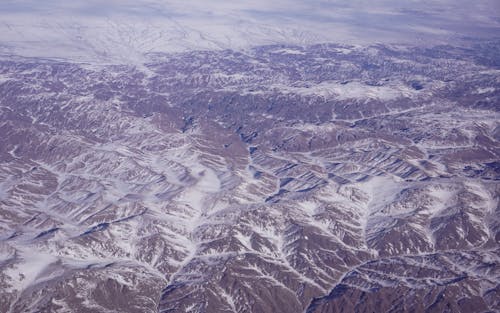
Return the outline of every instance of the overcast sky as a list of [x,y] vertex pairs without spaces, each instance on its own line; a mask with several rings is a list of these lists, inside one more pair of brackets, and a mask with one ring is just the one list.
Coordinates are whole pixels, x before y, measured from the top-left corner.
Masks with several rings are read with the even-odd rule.
[[412,0],[382,0],[378,1],[358,0],[345,1],[333,0],[254,0],[250,1],[194,0],[119,0],[98,1],[94,0],[76,0],[72,1],[54,0],[2,0],[0,4],[0,45],[5,51],[36,56],[60,56],[83,57],[89,53],[103,57],[128,53],[138,55],[144,52],[220,48],[237,48],[254,44],[283,43],[303,44],[328,41],[345,43],[404,42],[452,42],[464,37],[493,37],[500,35],[500,0],[467,1],[463,0],[420,1]]

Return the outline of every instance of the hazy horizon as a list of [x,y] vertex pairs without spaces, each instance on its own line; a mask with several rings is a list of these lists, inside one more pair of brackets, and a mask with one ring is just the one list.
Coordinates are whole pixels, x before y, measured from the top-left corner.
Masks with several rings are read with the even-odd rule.
[[127,62],[140,60],[145,52],[176,52],[189,50],[222,49],[237,49],[258,45],[275,44],[308,44],[326,42],[350,44],[397,43],[426,44],[458,43],[465,38],[472,39],[496,38],[500,32],[500,3],[491,0],[478,2],[458,1],[379,1],[375,3],[368,1],[313,1],[281,0],[270,3],[263,1],[241,1],[228,3],[224,1],[139,1],[74,1],[70,3],[57,0],[43,2],[30,1],[7,1],[0,4],[0,48],[5,53],[26,56],[64,58],[72,60],[85,60]]

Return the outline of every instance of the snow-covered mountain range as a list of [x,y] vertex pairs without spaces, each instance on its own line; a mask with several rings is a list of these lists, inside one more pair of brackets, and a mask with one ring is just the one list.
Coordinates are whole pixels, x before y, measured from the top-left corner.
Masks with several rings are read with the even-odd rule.
[[349,1],[299,0],[252,1],[158,0],[63,1],[3,0],[0,4],[0,313],[235,312],[239,313],[402,312],[500,312],[500,8],[498,0]]
[[141,65],[100,65],[11,56],[0,63],[0,312],[488,312],[499,311],[499,271],[500,89],[499,42],[483,41],[464,48],[448,45],[429,47],[402,45],[268,45],[245,49],[146,54]]

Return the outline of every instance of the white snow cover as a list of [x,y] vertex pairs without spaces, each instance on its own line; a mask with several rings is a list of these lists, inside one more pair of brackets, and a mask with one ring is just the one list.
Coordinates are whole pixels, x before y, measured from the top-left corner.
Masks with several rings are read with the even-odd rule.
[[[46,1],[27,0],[23,1],[8,0],[0,2],[0,52],[40,57],[61,58],[87,62],[142,63],[146,52],[175,52],[196,49],[238,49],[250,46],[280,43],[304,45],[313,43],[332,42],[352,43],[411,42],[418,40],[423,44],[449,41],[458,38],[457,28],[461,35],[472,34],[477,35],[476,29],[491,29],[490,34],[498,33],[500,12],[495,0],[486,0],[478,2],[464,1],[402,1],[388,0],[375,2],[364,0],[348,2],[338,0],[328,1],[312,0],[244,1],[160,0],[86,1],[64,1],[60,0]],[[298,53],[290,50],[284,53]]]
[[351,82],[344,84],[337,82],[321,82],[323,83],[308,87],[277,86],[277,88],[285,92],[294,93],[306,96],[320,96],[326,98],[335,98],[339,100],[356,99],[392,100],[404,97],[410,97],[416,93],[415,91],[405,85],[395,84],[379,86],[373,86],[361,83],[362,82]]
[[492,93],[496,91],[496,88],[492,87],[487,87],[485,88],[477,88],[476,92],[477,94],[481,94]]
[[18,252],[23,262],[16,264],[4,271],[5,274],[10,277],[10,281],[8,282],[14,290],[20,291],[24,290],[28,286],[32,284],[41,277],[45,268],[49,265],[57,260],[57,258],[49,254],[39,252],[34,249],[26,249],[20,252]]

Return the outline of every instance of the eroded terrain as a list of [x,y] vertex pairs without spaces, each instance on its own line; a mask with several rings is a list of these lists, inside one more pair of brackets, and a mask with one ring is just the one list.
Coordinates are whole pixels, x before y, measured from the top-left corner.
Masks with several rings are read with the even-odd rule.
[[469,49],[444,46],[424,49],[406,46],[264,46],[240,52],[222,51],[150,55],[144,67],[100,66],[11,57],[0,62],[0,312],[401,312],[498,312],[500,295],[499,283],[500,93],[499,43],[479,43]]

